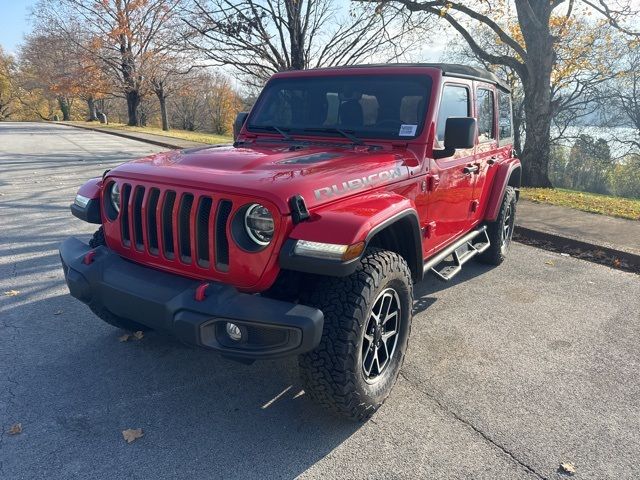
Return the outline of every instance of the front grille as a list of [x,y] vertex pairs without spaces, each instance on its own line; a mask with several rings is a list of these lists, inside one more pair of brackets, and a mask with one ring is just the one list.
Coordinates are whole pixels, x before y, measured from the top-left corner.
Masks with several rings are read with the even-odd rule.
[[120,216],[120,238],[122,246],[133,252],[139,252],[185,265],[194,265],[206,269],[214,268],[222,272],[227,272],[229,263],[229,241],[227,237],[227,225],[233,204],[229,199],[215,199],[212,195],[187,192],[182,192],[126,183],[122,186],[123,210]]

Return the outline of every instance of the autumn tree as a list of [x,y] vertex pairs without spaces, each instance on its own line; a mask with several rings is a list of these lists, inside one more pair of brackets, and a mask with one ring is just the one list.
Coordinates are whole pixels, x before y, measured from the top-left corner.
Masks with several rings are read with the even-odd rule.
[[16,68],[14,60],[11,55],[5,54],[1,46],[0,47],[0,121],[8,119],[11,115],[15,106],[14,85],[13,85],[16,72]]
[[59,108],[65,121],[70,120],[73,104],[80,91],[80,83],[84,81],[79,75],[78,59],[74,51],[67,42],[67,37],[53,33],[37,31],[26,36],[25,42],[20,49],[20,69],[25,79],[25,86],[30,89],[41,88],[47,96],[54,98],[58,103]]
[[238,112],[242,109],[243,105],[241,97],[233,87],[230,80],[227,76],[220,74],[214,74],[211,77],[207,98],[207,103],[211,113],[211,122],[213,132],[221,135],[229,134],[232,130],[233,122]]
[[[80,24],[84,33],[92,39],[91,49],[104,69],[118,85],[127,103],[128,125],[138,125],[138,111],[145,87],[145,66],[154,53],[162,49],[156,43],[174,23],[181,0],[41,0],[34,11],[39,25],[65,34],[71,38]],[[81,48],[90,49],[86,45],[78,44]]]
[[373,8],[353,8],[348,14],[340,11],[338,0],[193,0],[186,9],[187,13],[184,19],[189,28],[185,33],[185,41],[191,48],[200,53],[213,65],[230,65],[246,77],[247,81],[255,86],[261,86],[272,74],[282,71],[360,63],[375,58],[385,62],[396,61],[417,45],[409,40],[419,26],[409,23],[403,26],[400,22],[401,14],[394,8],[389,8],[386,15],[373,14]]
[[159,103],[162,129],[166,131],[170,130],[170,117],[168,111],[168,98],[176,93],[188,88],[188,84],[198,77],[189,74],[196,69],[192,62],[192,58],[168,48],[164,48],[160,51],[153,52],[145,66],[145,76],[148,82],[150,88],[155,94]]
[[245,105],[240,95],[233,86],[230,78],[221,73],[203,70],[189,73],[184,79],[183,87],[175,93],[171,102],[173,122],[181,128],[189,131],[206,130],[222,135],[228,135],[232,130],[232,125],[237,113],[243,109]]
[[[603,0],[556,0],[542,1],[520,0],[475,0],[464,2],[445,0],[385,0],[385,4],[389,3],[403,6],[409,12],[422,12],[429,17],[439,17],[460,34],[477,57],[491,64],[509,67],[519,78],[524,92],[523,105],[526,121],[526,135],[522,153],[524,181],[529,186],[551,187],[548,175],[551,129],[555,107],[552,89],[554,69],[559,59],[558,49],[566,40],[566,26],[579,14],[577,6],[582,6],[595,16],[599,16],[610,25],[628,35],[638,35],[626,25],[633,19],[635,14],[628,0],[613,3]],[[498,52],[479,43],[472,33],[475,28],[487,31],[494,39],[493,44],[506,48],[507,52]]]

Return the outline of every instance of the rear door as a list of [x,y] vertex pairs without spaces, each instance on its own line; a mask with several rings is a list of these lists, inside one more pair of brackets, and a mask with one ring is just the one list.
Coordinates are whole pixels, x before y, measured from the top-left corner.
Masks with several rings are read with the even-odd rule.
[[498,155],[498,148],[496,94],[494,85],[475,82],[475,116],[477,120],[478,132],[474,163],[478,169],[475,175],[473,195],[470,211],[472,223],[477,223],[481,221],[484,215],[484,210],[489,198],[493,177],[496,170],[495,165],[499,160]]
[[[472,199],[475,176],[465,172],[465,168],[473,165],[474,159],[474,149],[459,149],[451,157],[432,160],[430,174],[436,181],[431,193],[429,204],[429,236],[425,240],[425,257],[429,256],[468,230],[469,226],[470,203]],[[463,117],[472,115],[472,82],[457,81],[443,84],[439,106],[436,129],[436,139],[434,143],[434,150],[443,148],[446,119],[450,117]]]

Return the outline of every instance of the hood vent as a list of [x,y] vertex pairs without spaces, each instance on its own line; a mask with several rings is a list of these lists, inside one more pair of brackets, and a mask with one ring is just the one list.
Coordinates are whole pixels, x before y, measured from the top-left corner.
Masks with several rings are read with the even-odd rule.
[[299,156],[280,162],[282,164],[311,164],[334,159],[341,156],[340,154],[327,152],[318,153]]

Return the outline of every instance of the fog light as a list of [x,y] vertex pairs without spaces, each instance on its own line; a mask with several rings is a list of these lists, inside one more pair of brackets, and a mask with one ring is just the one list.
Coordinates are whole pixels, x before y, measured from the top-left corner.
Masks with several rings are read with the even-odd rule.
[[234,341],[240,341],[242,337],[242,333],[240,327],[234,323],[228,322],[226,324],[226,332],[230,339]]

